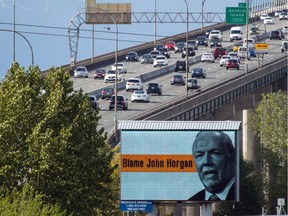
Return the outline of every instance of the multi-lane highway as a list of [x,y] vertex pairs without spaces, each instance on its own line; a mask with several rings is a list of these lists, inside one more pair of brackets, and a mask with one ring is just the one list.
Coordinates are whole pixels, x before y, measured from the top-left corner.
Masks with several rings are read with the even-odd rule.
[[[185,86],[170,86],[170,76],[176,72],[170,72],[170,73],[153,80],[159,82],[162,86],[163,93],[162,96],[154,95],[151,96],[150,103],[131,103],[130,100],[128,110],[118,110],[117,115],[117,120],[126,120],[135,118],[137,115],[155,108],[161,108],[165,102],[166,103],[172,102],[177,97],[185,97]],[[230,79],[239,74],[245,73],[245,64],[243,60],[240,66],[240,70],[226,70],[225,67],[219,67],[219,59],[215,61],[215,63],[200,62],[190,66],[190,70],[194,67],[201,67],[205,69],[207,73],[207,77],[200,80],[202,88],[206,88],[206,87],[226,79]],[[74,87],[75,90],[82,88],[88,93],[107,86],[107,84],[102,80],[93,80],[93,71],[89,71],[89,78],[73,79]],[[115,113],[108,110],[109,100],[103,100],[99,99],[101,111],[100,112],[101,118],[99,127],[104,127],[106,132],[110,132],[114,126],[114,119]],[[127,72],[125,75],[125,79],[160,69],[158,68],[154,68],[153,65],[143,64],[143,65],[139,62],[126,62]],[[266,41],[269,45],[269,49],[268,54],[265,54],[264,61],[272,61],[280,57],[278,55],[287,55],[287,53],[281,53],[280,48],[281,40],[272,40],[266,39]],[[268,32],[275,29],[280,29],[285,25],[287,25],[287,20],[279,21],[276,17],[274,18],[275,24],[273,25],[266,25],[266,31]],[[174,65],[177,60],[181,58],[181,53],[176,54],[171,50],[171,57],[169,60],[169,65]],[[222,45],[225,46],[232,46],[235,42],[229,42],[229,32],[226,30],[223,34],[224,39]],[[196,52],[196,56],[201,56],[203,52],[214,50],[209,47],[199,46],[199,48]],[[249,69],[256,68],[258,65],[258,58],[251,58],[248,65]],[[118,92],[119,95],[125,95],[129,100],[132,93],[123,90]],[[253,24],[258,26],[263,34],[265,30],[265,26],[259,22]],[[189,96],[195,94],[195,91],[189,90]],[[245,26],[243,26],[244,36],[246,35]],[[110,64],[105,67],[110,69]],[[181,72],[185,77],[185,72]],[[152,80],[143,83],[146,84]],[[250,28],[252,25],[249,25],[249,30]],[[109,84],[113,86],[113,83]]]

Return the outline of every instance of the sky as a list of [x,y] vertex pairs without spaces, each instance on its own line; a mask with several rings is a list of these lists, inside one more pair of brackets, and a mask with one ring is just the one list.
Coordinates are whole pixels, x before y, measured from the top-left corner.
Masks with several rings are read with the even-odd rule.
[[[42,70],[46,70],[53,66],[58,66],[70,64],[70,55],[68,31],[68,27],[78,14],[85,11],[85,0],[0,0],[0,78],[4,77],[7,71],[11,65],[15,55],[15,60],[23,67],[28,68],[34,61],[34,66],[38,66]],[[118,25],[118,50],[154,40],[154,23],[131,23],[133,24]],[[94,25],[94,56],[115,51],[115,25],[104,25]],[[78,45],[78,50],[77,61],[92,57],[92,26],[84,23],[80,27],[80,37]],[[131,3],[132,12],[154,12],[155,8],[155,0],[97,0],[97,3]],[[184,0],[156,0],[156,8],[157,12],[186,12],[187,8]],[[204,12],[212,12],[225,13],[225,8],[233,6],[237,7],[242,0],[223,0],[219,1],[211,0],[206,0],[204,6]],[[186,31],[186,23],[159,24],[157,26],[157,38],[159,39],[165,36],[169,36],[184,32]],[[189,12],[201,12],[201,4],[202,0],[187,0]],[[198,24],[189,23],[189,31],[202,26]],[[14,16],[15,18],[15,47],[13,42]]]

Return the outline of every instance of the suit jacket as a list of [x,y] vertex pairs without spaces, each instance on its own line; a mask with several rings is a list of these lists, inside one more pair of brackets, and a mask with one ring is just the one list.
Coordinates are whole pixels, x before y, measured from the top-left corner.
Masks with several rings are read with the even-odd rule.
[[[205,200],[205,190],[206,189],[202,190],[197,193],[188,199],[188,201],[204,201],[209,199],[207,197]],[[235,182],[231,187],[227,195],[226,200],[230,200],[231,201],[235,200]]]

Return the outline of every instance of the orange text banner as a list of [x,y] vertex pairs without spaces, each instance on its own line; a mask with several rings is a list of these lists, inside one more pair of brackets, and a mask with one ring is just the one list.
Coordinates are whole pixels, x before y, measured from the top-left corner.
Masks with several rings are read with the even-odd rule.
[[125,154],[121,156],[121,172],[196,172],[196,169],[193,156],[191,155],[133,155],[125,155]]

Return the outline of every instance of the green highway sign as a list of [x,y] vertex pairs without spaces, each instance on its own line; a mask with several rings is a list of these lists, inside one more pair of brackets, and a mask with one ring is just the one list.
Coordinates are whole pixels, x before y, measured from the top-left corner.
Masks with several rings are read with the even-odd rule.
[[238,5],[238,7],[246,7],[246,3],[239,2]]
[[246,7],[226,7],[226,24],[246,24]]

